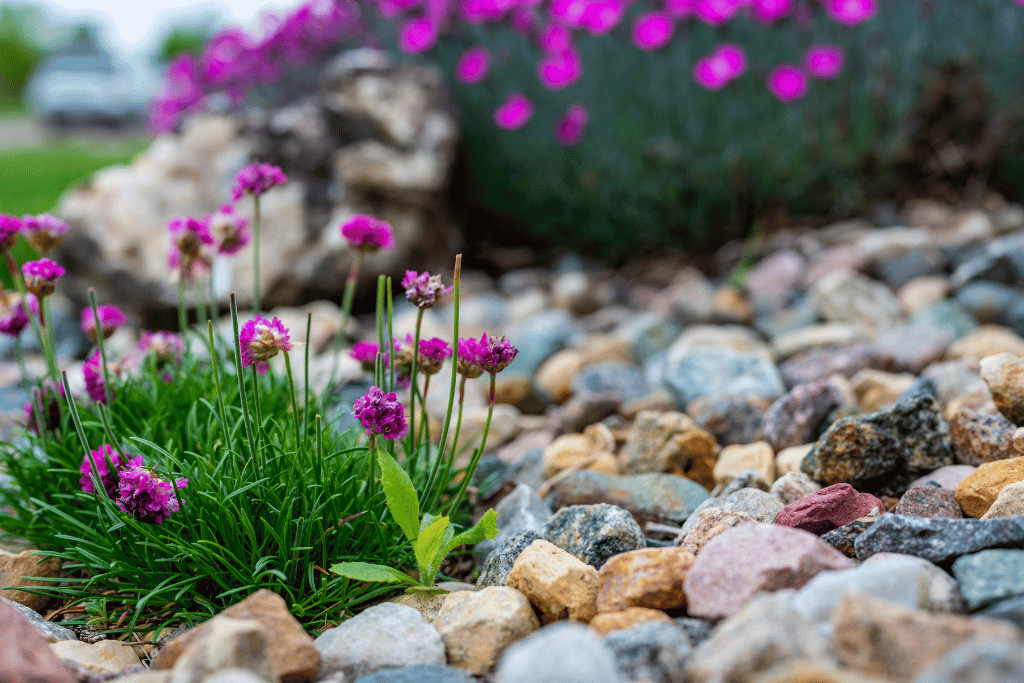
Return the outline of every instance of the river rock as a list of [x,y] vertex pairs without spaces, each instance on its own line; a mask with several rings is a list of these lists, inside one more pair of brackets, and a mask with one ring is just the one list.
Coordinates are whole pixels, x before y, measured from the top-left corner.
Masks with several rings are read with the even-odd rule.
[[114,640],[102,640],[95,643],[90,643],[74,640],[51,643],[49,647],[60,659],[72,661],[87,673],[96,674],[117,674],[128,667],[141,665],[141,661],[133,648],[125,643]]
[[520,553],[536,540],[541,538],[541,534],[531,529],[525,529],[515,533],[501,541],[499,545],[487,555],[482,565],[481,572],[476,583],[478,588],[493,586],[506,586],[507,577]]
[[618,457],[620,472],[625,475],[667,472],[685,476],[706,487],[713,486],[712,473],[717,455],[717,445],[713,436],[699,427],[687,414],[676,412],[641,411],[636,417]]
[[946,356],[951,359],[971,358],[981,360],[987,357],[1003,353],[1008,353],[1017,357],[1024,357],[1024,340],[1011,329],[996,325],[981,325],[973,332],[958,339],[950,347]]
[[981,360],[981,375],[987,384],[995,402],[1001,413],[1015,424],[1024,426],[1024,360],[1010,353],[1002,353],[987,357]]
[[777,516],[773,523],[808,531],[819,536],[862,517],[874,513],[885,513],[885,507],[879,499],[870,494],[859,492],[848,484],[839,483],[821,489],[786,506]]
[[494,677],[495,683],[586,683],[626,683],[616,667],[613,653],[600,636],[584,625],[573,622],[560,622],[544,627],[509,647],[500,658]]
[[78,640],[77,636],[70,630],[54,622],[45,620],[38,612],[22,604],[15,602],[0,596],[0,603],[4,604],[17,610],[30,622],[37,632],[45,638],[47,642],[51,643],[66,640]]
[[1014,547],[1024,543],[1024,517],[1011,517],[988,520],[914,517],[890,513],[881,516],[873,525],[855,540],[856,558],[863,560],[879,552],[891,552],[914,555],[938,564],[953,560],[958,557],[990,548]]
[[595,568],[585,563],[550,542],[541,539],[535,541],[521,552],[507,578],[506,585],[522,592],[536,609],[543,624],[566,619],[587,623],[597,612],[598,573]]
[[695,527],[699,520],[698,513],[711,508],[718,508],[728,511],[741,511],[750,515],[756,522],[771,524],[784,506],[773,496],[762,490],[754,488],[745,488],[725,496],[706,499],[683,524],[681,533],[687,533]]
[[652,622],[660,622],[675,628],[671,618],[662,610],[640,607],[630,607],[622,610],[598,613],[589,623],[589,627],[601,635],[607,635],[614,631],[630,629],[640,624]]
[[627,511],[614,505],[601,503],[590,505],[568,505],[563,507],[547,522],[542,533],[544,539],[598,570],[611,557],[620,553],[645,547],[646,543],[641,528]]
[[716,507],[711,507],[694,514],[694,522],[688,530],[682,530],[674,540],[675,544],[695,555],[711,540],[728,529],[743,523],[757,521],[746,512],[729,510]]
[[974,638],[950,650],[921,672],[913,683],[1016,683],[1024,678],[1024,651],[1019,640],[1005,642],[982,638]]
[[531,604],[523,593],[513,588],[491,586],[478,591],[467,591],[452,593],[447,596],[434,624],[444,642],[448,663],[476,674],[482,674],[490,670],[507,647],[537,630],[540,626]]
[[976,471],[977,467],[965,465],[951,465],[939,468],[912,481],[909,485],[910,487],[926,485],[933,482],[943,488],[954,491],[962,480],[969,475]]
[[659,619],[653,619],[625,629],[616,630],[606,635],[604,643],[612,652],[619,670],[629,681],[648,681],[652,683],[681,683],[685,676],[685,665],[693,649],[690,641],[685,632],[670,620],[666,623]]
[[878,366],[882,369],[892,372],[906,372],[919,373],[929,365],[942,359],[953,339],[953,333],[946,327],[918,323],[899,327],[882,333],[874,344],[876,350]]
[[894,514],[927,517],[963,518],[963,514],[953,492],[948,489],[930,485],[909,487],[892,511]]
[[212,622],[209,629],[195,639],[176,661],[171,673],[170,683],[203,683],[212,673],[225,669],[239,669],[250,673],[260,680],[273,682],[281,680],[274,671],[274,664],[269,654],[268,641],[272,637],[257,620],[224,617]]
[[597,598],[597,608],[600,613],[624,610],[631,607],[640,607],[660,610],[677,609],[685,606],[686,598],[683,588],[684,578],[695,560],[694,555],[684,548],[664,547],[660,548],[643,548],[615,555],[602,566],[598,576],[599,584]]
[[725,446],[719,455],[714,468],[715,481],[717,485],[729,485],[741,472],[752,471],[765,483],[767,488],[775,478],[775,455],[771,446],[767,442],[761,441],[755,443]]
[[0,643],[5,644],[0,650],[0,670],[5,681],[12,683],[72,683],[77,680],[69,668],[65,667],[51,649],[46,640],[28,620],[6,601],[0,601]]
[[949,424],[951,442],[956,459],[959,463],[976,466],[988,462],[1018,457],[1020,455],[1013,446],[1013,435],[1017,427],[1001,415],[987,415],[963,407],[955,413]]
[[784,386],[775,365],[761,355],[741,353],[724,349],[702,349],[690,351],[669,366],[665,380],[666,385],[673,393],[679,406],[683,408],[692,401],[703,396],[734,394],[748,394],[762,397],[768,400],[775,400],[785,391]]
[[816,440],[821,423],[829,414],[843,403],[843,396],[834,384],[826,380],[821,380],[811,383],[798,385],[773,403],[764,416],[764,436],[775,450],[801,445]]
[[758,261],[748,272],[744,281],[744,287],[755,307],[762,310],[779,310],[790,301],[796,292],[802,278],[805,262],[800,253],[794,250],[780,250]]
[[811,287],[811,296],[823,318],[831,322],[850,323],[858,326],[873,335],[896,327],[902,320],[902,309],[899,302],[889,288],[882,284],[852,270],[840,269],[821,278]]
[[639,522],[654,521],[664,523],[682,524],[708,496],[707,490],[690,479],[672,474],[647,474],[612,476],[596,472],[576,472],[554,486],[550,500],[552,508],[607,503],[629,511]]
[[849,558],[856,558],[855,542],[856,538],[862,534],[875,522],[877,518],[866,518],[859,519],[837,528],[821,536],[822,540],[838,550]]
[[998,517],[1008,517],[1016,515],[1024,515],[1024,481],[1019,481],[1007,485],[1001,490],[993,503],[980,519],[990,519]]
[[1024,588],[1019,581],[1024,572],[1024,550],[1014,549],[992,549],[960,557],[953,562],[952,569],[969,610],[976,611],[1008,598],[1024,596]]
[[923,276],[912,279],[897,290],[897,297],[907,315],[912,316],[920,310],[928,306],[945,300],[949,292],[949,285],[948,278],[941,276]]
[[873,345],[863,342],[858,342],[851,345],[824,349],[818,348],[799,353],[779,364],[779,371],[787,387],[791,387],[822,380],[837,374],[848,377],[869,366],[875,361],[875,351]]
[[[750,395],[716,395],[700,397],[690,402],[686,408],[688,414],[721,445],[744,444],[755,442],[762,438],[763,415],[772,402],[762,397]],[[690,476],[703,485],[709,485],[694,477]]]
[[784,506],[795,502],[820,490],[822,487],[801,471],[790,471],[778,478],[771,486],[770,493],[778,499]]
[[967,516],[974,517],[982,517],[995,501],[1001,491],[1009,484],[1024,480],[1024,456],[1005,460],[1001,460],[980,464],[976,471],[961,480],[956,489],[956,499]]
[[[360,678],[358,683],[421,683],[429,681],[431,683],[476,683],[477,679],[460,668],[434,664],[418,664],[404,667],[400,669],[384,669],[369,675]],[[326,679],[321,683],[330,683],[330,679]]]
[[[0,588],[12,588],[27,587],[38,588],[53,585],[52,582],[37,580],[35,578],[52,578],[60,575],[60,559],[51,557],[47,558],[41,557],[34,549],[15,554],[0,549]],[[37,611],[43,609],[48,601],[48,597],[19,590],[4,590],[2,596]]]

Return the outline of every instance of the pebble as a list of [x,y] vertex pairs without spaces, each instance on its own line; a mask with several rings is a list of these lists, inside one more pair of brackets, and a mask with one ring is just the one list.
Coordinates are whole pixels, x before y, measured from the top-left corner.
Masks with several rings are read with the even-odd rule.
[[742,511],[732,511],[717,507],[711,507],[694,514],[695,520],[689,530],[683,529],[673,542],[694,555],[696,555],[711,540],[728,529],[746,522],[756,522],[756,520],[747,513]]
[[988,356],[981,360],[980,369],[980,374],[988,386],[997,407],[1002,414],[1016,425],[1024,426],[1024,360],[1010,353],[1001,353],[996,355]]
[[746,488],[754,488],[766,492],[770,491],[771,485],[763,473],[753,469],[745,469],[737,473],[724,487],[718,486],[716,490],[721,489],[720,497],[727,497],[730,495]]
[[850,380],[852,389],[858,406],[865,412],[874,412],[888,409],[914,384],[915,376],[910,373],[896,373],[870,368],[865,368],[857,372]]
[[896,514],[924,517],[963,518],[963,513],[952,491],[936,486],[927,485],[909,487],[891,512]]
[[[527,596],[515,588],[491,586],[477,591],[465,591],[448,594],[433,625],[444,642],[444,651],[447,655],[447,664],[479,674],[489,671],[507,647],[537,630],[540,624]],[[440,664],[446,664],[443,655]]]
[[920,373],[928,366],[942,359],[954,337],[952,331],[947,327],[918,322],[913,324],[902,326],[881,335],[874,344],[876,350],[879,367],[890,372],[905,372]]
[[991,549],[958,558],[952,565],[952,571],[958,583],[968,609],[973,612],[1008,598],[1024,596],[1024,587],[1020,580],[1024,573],[1024,550],[1008,549]]
[[590,628],[602,635],[607,635],[613,631],[629,629],[640,624],[651,622],[659,622],[674,625],[671,618],[662,610],[642,607],[630,607],[617,611],[602,612],[593,617],[589,623]]
[[684,523],[681,528],[684,534],[695,528],[699,520],[698,513],[711,508],[717,508],[727,511],[736,511],[748,513],[756,522],[769,524],[773,522],[778,514],[784,507],[779,500],[767,492],[754,488],[745,488],[723,497],[710,498],[704,501]]
[[987,618],[1000,619],[1008,622],[1016,626],[1024,623],[1024,597],[1015,597],[1004,600],[998,602],[977,612],[975,616],[982,616]]
[[807,475],[802,472],[802,464],[807,455],[812,451],[816,444],[815,442],[783,449],[776,454],[776,473],[780,478],[789,473],[797,473]]
[[1024,480],[1024,456],[1005,460],[1000,460],[979,465],[976,471],[961,480],[956,489],[956,499],[967,516],[979,518],[983,516],[995,501],[1002,490],[1009,484]]
[[1024,679],[1024,651],[1019,641],[1002,641],[986,639],[975,639],[951,649],[920,673],[913,683],[1018,683]]
[[601,613],[625,610],[632,607],[638,607],[664,610],[684,608],[687,603],[683,585],[685,578],[695,559],[694,555],[684,548],[674,547],[636,549],[613,556],[603,565],[598,573],[597,610]]
[[674,395],[679,406],[684,407],[694,400],[704,396],[735,394],[746,394],[759,396],[768,400],[774,400],[784,393],[785,389],[780,375],[774,364],[760,355],[741,353],[725,349],[709,350],[693,350],[668,367],[665,382]]
[[821,486],[807,475],[799,471],[788,471],[777,479],[770,488],[770,493],[774,496],[785,506],[795,502],[820,490]]
[[483,562],[480,575],[476,583],[477,587],[506,586],[507,577],[520,553],[536,540],[541,538],[540,533],[530,529],[525,529],[516,532],[501,541],[496,548],[489,553]]
[[819,536],[872,513],[885,513],[885,507],[879,499],[871,494],[860,492],[848,484],[839,483],[821,489],[788,505],[779,513],[773,523],[808,531]]
[[588,623],[597,612],[598,574],[596,569],[546,540],[541,539],[535,541],[521,552],[507,578],[506,586],[521,591],[537,611],[542,625],[565,619]]
[[583,354],[576,349],[566,349],[555,353],[543,362],[534,376],[533,382],[540,395],[549,402],[563,403],[573,395],[573,379],[583,366]]
[[1011,517],[986,520],[913,517],[889,513],[881,516],[872,526],[855,540],[856,558],[863,560],[878,552],[890,552],[914,555],[938,564],[953,560],[958,557],[991,548],[1007,547],[1024,543],[1024,517]]
[[776,310],[783,308],[794,296],[800,284],[805,266],[804,258],[796,250],[780,250],[758,261],[748,272],[744,281],[744,287],[756,309]]
[[[236,619],[228,617],[211,620],[210,628],[195,638],[174,664],[169,683],[202,683],[212,674],[223,669],[233,669],[245,671],[259,680],[268,681],[280,680],[274,671],[274,664],[269,652],[269,641],[273,634],[268,633],[259,622],[253,619]],[[98,644],[118,641],[102,641]]]
[[869,366],[874,362],[875,356],[874,346],[865,342],[859,342],[847,346],[824,349],[812,349],[795,355],[779,364],[779,371],[787,387],[792,387],[825,379],[837,374],[848,377]]
[[384,669],[360,678],[357,683],[475,683],[476,679],[460,668],[435,664],[417,664],[398,669]]
[[622,474],[641,474],[659,472],[670,472],[687,477],[705,486],[713,485],[712,474],[718,451],[714,436],[698,426],[686,413],[642,411],[637,415],[618,456],[619,468]]
[[713,471],[716,485],[727,485],[742,472],[752,470],[762,478],[769,486],[775,479],[775,452],[767,442],[761,441],[742,445],[730,445],[723,448],[719,455]]
[[646,543],[641,527],[626,510],[611,504],[601,503],[590,505],[564,505],[546,524],[542,533],[543,538],[597,570],[611,557],[620,553],[645,547]]
[[743,524],[724,531],[702,548],[685,579],[688,615],[710,618],[721,618],[737,612],[757,591],[775,591],[785,588],[800,588],[820,571],[846,569],[853,565],[849,559],[811,533],[777,525]]
[[617,404],[629,404],[642,398],[651,392],[641,370],[632,364],[615,361],[607,361],[592,364],[582,368],[573,378],[573,395],[584,399],[600,397],[613,399]]
[[[56,558],[41,558],[34,549],[15,554],[0,549],[0,587],[9,588],[50,586],[50,582],[35,580],[37,578],[52,578],[60,575],[61,561]],[[4,590],[2,596],[37,611],[43,609],[48,601],[48,597],[19,590]]]
[[1024,515],[1024,481],[1019,481],[1007,485],[1001,490],[993,503],[981,518],[985,520],[1000,517],[1008,517],[1016,515]]
[[50,643],[66,640],[78,640],[77,636],[70,630],[50,621],[45,620],[38,612],[26,606],[0,596],[0,603],[15,609],[20,612],[40,635]]
[[976,471],[976,466],[960,465],[951,465],[941,467],[910,482],[909,487],[925,485],[931,482],[934,482],[944,489],[955,490],[961,481],[966,477]]
[[543,460],[544,474],[545,478],[551,478],[565,470],[575,470],[591,468],[598,463],[598,456],[605,450],[602,445],[589,435],[581,434],[565,434],[556,438],[544,451]]
[[514,489],[495,506],[496,524],[499,532],[494,540],[488,539],[489,543],[482,542],[475,547],[476,552],[488,553],[502,543],[504,539],[525,530],[531,530],[539,533],[545,523],[553,516],[553,512],[532,487],[526,484],[517,484]]
[[981,325],[976,330],[956,340],[950,347],[947,353],[947,358],[951,359],[970,358],[981,360],[989,356],[1006,353],[1019,357],[1024,356],[1024,340],[1011,329],[996,325]]
[[798,385],[774,402],[764,415],[764,425],[763,430],[765,438],[775,450],[779,450],[815,441],[819,434],[819,429],[825,418],[843,403],[843,396],[835,384],[827,380],[820,380],[812,383]]
[[831,322],[850,323],[875,336],[880,332],[894,328],[902,321],[902,306],[887,286],[853,270],[839,269],[824,276],[810,287],[811,297],[823,318]]
[[[687,404],[686,411],[700,427],[707,431],[720,445],[746,444],[761,440],[763,432],[763,420],[765,412],[772,402],[757,395],[707,395],[696,399]],[[713,456],[711,460],[712,466],[714,461]],[[702,483],[700,479],[694,479]]]
[[50,648],[58,658],[72,661],[87,672],[103,674],[118,673],[130,666],[140,665],[141,661],[131,646],[116,640],[102,640],[96,643],[87,643],[80,641],[71,641],[67,640],[50,643]]
[[[0,601],[0,642],[6,645],[0,649],[0,669],[5,681],[12,683],[74,683],[75,679],[68,668],[62,665],[55,653],[36,627],[20,614],[18,610],[10,605],[10,601]],[[17,647],[9,646],[16,643]]]
[[849,558],[856,558],[855,542],[856,538],[862,534],[875,522],[877,518],[871,519],[859,519],[837,528],[821,536],[822,540],[838,550]]
[[957,461],[962,464],[975,466],[989,462],[1017,457],[1021,454],[1013,447],[1013,435],[1018,427],[1001,415],[990,415],[977,412],[968,408],[962,408],[955,413],[949,423],[951,444]]
[[576,472],[556,484],[549,499],[553,509],[574,506],[608,503],[631,513],[639,521],[681,524],[709,497],[706,489],[688,478],[672,474],[646,474],[611,476],[596,472]]
[[912,279],[899,288],[896,295],[906,314],[912,316],[925,307],[945,300],[949,293],[949,283],[947,278],[942,276],[920,276]]
[[690,640],[684,630],[672,622],[666,623],[654,620],[608,634],[604,641],[611,650],[619,669],[629,681],[647,681],[651,683],[677,683],[684,680],[685,666],[693,648]]
[[626,683],[616,665],[614,654],[601,637],[586,626],[573,622],[559,622],[544,627],[509,647],[500,659],[494,675],[495,683],[620,683]]
[[784,359],[811,349],[845,346],[864,339],[865,333],[855,325],[831,323],[833,324],[811,324],[774,335],[772,341],[772,349],[776,358]]

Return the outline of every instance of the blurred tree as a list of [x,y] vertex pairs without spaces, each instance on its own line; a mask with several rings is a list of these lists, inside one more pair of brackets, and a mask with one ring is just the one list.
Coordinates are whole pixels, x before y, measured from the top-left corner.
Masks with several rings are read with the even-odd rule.
[[156,52],[155,58],[162,63],[168,63],[175,57],[184,53],[198,55],[202,53],[204,47],[212,35],[211,27],[207,26],[175,26],[171,28],[162,41]]
[[43,52],[33,36],[32,26],[38,21],[39,9],[28,6],[0,6],[0,105],[11,106],[19,102],[22,90],[42,56]]

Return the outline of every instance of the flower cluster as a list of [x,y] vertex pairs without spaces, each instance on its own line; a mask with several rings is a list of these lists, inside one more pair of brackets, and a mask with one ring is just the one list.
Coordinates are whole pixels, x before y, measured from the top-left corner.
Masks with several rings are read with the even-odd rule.
[[184,352],[185,346],[183,339],[178,335],[170,332],[162,331],[143,331],[138,346],[139,352],[144,355],[151,354],[155,356],[158,367],[168,363],[180,363]]
[[217,253],[224,255],[233,255],[250,243],[252,239],[252,233],[247,219],[235,212],[235,207],[230,204],[224,204],[216,213],[206,216],[203,220],[207,225],[211,234],[217,246]]
[[9,250],[14,246],[17,235],[21,232],[23,225],[23,221],[15,216],[4,214],[0,214],[0,252],[4,252]]
[[22,233],[31,246],[41,253],[46,253],[60,244],[69,228],[65,222],[49,214],[42,214],[37,216],[25,215],[22,220]]
[[419,273],[415,271],[407,270],[400,284],[405,290],[407,300],[421,309],[427,309],[433,307],[442,295],[451,291],[453,286],[445,287],[441,281],[441,275],[431,275],[427,272]]
[[258,315],[253,319],[245,324],[239,334],[242,367],[253,365],[259,375],[264,376],[269,368],[269,360],[277,355],[279,351],[289,352],[295,346],[290,340],[289,332],[278,318],[268,320]]
[[173,483],[157,477],[152,471],[144,468],[141,456],[129,460],[126,467],[120,471],[116,503],[121,510],[133,515],[139,521],[150,523],[161,523],[169,517],[171,513],[179,511],[179,504],[175,492],[175,488],[179,491],[188,486],[188,480],[184,478],[175,479]]
[[38,312],[38,299],[32,294],[27,294],[23,297],[20,293],[5,291],[0,291],[0,333],[15,337],[19,335],[29,323],[29,313],[34,314]]
[[169,222],[168,227],[171,237],[172,247],[168,257],[168,265],[179,272],[181,279],[190,280],[209,270],[212,264],[211,246],[215,243],[207,222],[189,217],[176,217]]
[[364,370],[372,373],[375,369],[376,358],[379,349],[378,345],[370,342],[357,342],[350,352],[350,356],[361,363]]
[[117,498],[118,494],[119,475],[122,469],[127,465],[127,461],[109,445],[103,444],[99,449],[91,451],[83,460],[80,467],[81,476],[78,482],[84,492],[91,493],[96,493],[93,475],[93,466],[98,474],[101,485],[111,499]]
[[478,377],[485,372],[493,375],[507,368],[519,352],[504,336],[492,337],[484,333],[479,340],[472,338],[459,339],[459,356],[457,362],[458,372],[470,378]]
[[264,162],[253,162],[240,170],[235,177],[231,192],[233,201],[237,202],[247,195],[259,197],[272,188],[287,183],[287,178],[281,168]]
[[445,359],[453,355],[453,351],[449,344],[442,339],[434,337],[434,338],[420,340],[418,361],[418,369],[426,375],[433,375],[439,372]]
[[41,298],[52,294],[56,289],[55,281],[66,272],[64,268],[47,258],[42,258],[38,260],[26,262],[22,268],[26,289],[36,296]]
[[[102,336],[107,340],[119,328],[128,322],[128,317],[121,309],[113,305],[99,305],[96,312],[99,319]],[[91,307],[81,310],[81,330],[95,343],[97,339],[95,318]]]
[[343,223],[340,228],[341,235],[349,243],[352,248],[364,253],[372,253],[382,249],[388,250],[393,248],[395,244],[393,230],[390,224],[371,216],[359,214],[353,216]]
[[386,439],[395,439],[404,437],[407,431],[407,426],[404,414],[404,408],[394,392],[385,393],[380,387],[372,386],[364,396],[356,400],[353,406],[353,414],[366,430],[367,435],[379,435]]

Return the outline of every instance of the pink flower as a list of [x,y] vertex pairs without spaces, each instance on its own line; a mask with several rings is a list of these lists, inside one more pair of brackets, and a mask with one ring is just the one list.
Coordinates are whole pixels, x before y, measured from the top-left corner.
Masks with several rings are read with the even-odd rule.
[[756,19],[763,24],[770,24],[788,15],[793,6],[793,0],[753,0],[753,12]]
[[357,342],[350,352],[350,356],[361,363],[364,370],[368,372],[373,372],[375,368],[376,358],[378,351],[378,345],[370,342]]
[[405,289],[407,300],[419,308],[424,309],[433,307],[442,295],[452,290],[454,286],[445,287],[441,281],[441,275],[432,276],[427,272],[419,273],[407,269],[405,276],[401,282],[401,286]]
[[592,0],[581,17],[581,23],[592,35],[601,35],[605,34],[615,27],[622,20],[626,7],[624,0]]
[[210,232],[208,224],[204,221],[189,217],[176,217],[169,222],[168,227],[171,237],[172,243],[168,258],[169,267],[179,270],[180,276],[186,280],[194,278],[197,274],[205,272],[209,269],[212,263],[212,256],[208,247],[214,244],[214,239]]
[[564,25],[557,23],[552,23],[543,29],[538,37],[538,44],[541,49],[548,53],[558,53],[572,48],[572,39],[571,32]]
[[47,258],[42,258],[35,261],[30,261],[23,264],[22,271],[25,282],[26,289],[36,296],[41,298],[47,296],[55,291],[55,281],[66,272],[64,268]]
[[217,213],[206,216],[202,221],[208,226],[209,232],[217,245],[217,253],[225,255],[233,255],[246,246],[252,239],[252,233],[248,226],[248,220],[236,213],[233,204],[224,204]]
[[487,49],[479,46],[466,50],[460,57],[456,65],[455,73],[458,80],[465,84],[474,84],[480,82],[487,75],[490,64],[490,54]]
[[356,400],[353,406],[353,414],[360,422],[366,430],[368,436],[373,435],[379,435],[387,439],[394,439],[403,437],[407,431],[407,426],[404,415],[404,407],[398,400],[396,394],[392,392],[386,393],[378,387],[372,386],[364,396]]
[[23,233],[28,241],[37,251],[44,253],[57,246],[62,242],[69,228],[67,224],[59,219],[49,214],[42,214],[37,216],[25,215],[22,221],[23,227]]
[[806,53],[804,59],[804,66],[812,76],[821,79],[831,79],[837,76],[842,69],[845,55],[841,47],[828,45],[818,45],[810,48]]
[[421,17],[408,22],[402,27],[399,37],[399,46],[406,54],[418,54],[428,50],[435,44],[438,36],[438,25],[430,19]]
[[826,10],[832,19],[848,26],[854,26],[874,16],[878,10],[877,0],[824,0]]
[[6,251],[13,247],[17,236],[22,229],[23,225],[23,221],[16,216],[4,214],[0,214],[0,251]]
[[435,337],[428,339],[420,340],[420,353],[418,359],[418,367],[420,371],[427,375],[433,375],[440,371],[444,360],[453,354],[452,348],[442,339]]
[[712,54],[698,59],[694,66],[693,75],[695,81],[703,87],[709,90],[719,90],[744,72],[748,66],[745,54],[741,48],[734,44],[723,44]]
[[477,362],[483,370],[494,375],[509,366],[519,352],[504,336],[489,337],[485,332],[480,339],[478,349]]
[[517,7],[512,10],[509,19],[510,24],[515,31],[521,35],[526,36],[531,35],[536,24],[536,17],[531,9],[524,7]]
[[96,493],[93,475],[93,467],[91,463],[95,463],[95,467],[102,487],[111,498],[117,498],[120,470],[127,466],[126,460],[108,444],[102,444],[99,449],[93,450],[83,458],[80,468],[81,475],[79,483],[83,491],[89,493]]
[[170,362],[181,363],[185,345],[180,335],[164,331],[143,331],[138,347],[140,352],[144,355],[151,353],[155,355],[158,365]]
[[372,253],[382,249],[389,250],[393,248],[395,243],[392,227],[386,222],[368,215],[357,214],[351,217],[341,225],[340,230],[342,237],[347,240],[352,248],[365,253]]
[[588,112],[586,108],[579,104],[575,104],[568,109],[565,115],[556,122],[554,132],[556,138],[561,145],[568,147],[578,144],[582,139],[588,116]]
[[153,472],[142,467],[143,462],[141,456],[129,460],[128,467],[119,473],[117,506],[123,511],[131,514],[140,521],[150,523],[161,523],[169,517],[171,513],[179,511],[179,504],[174,491],[184,489],[188,484],[187,478],[178,478],[172,483],[155,476]]
[[456,363],[457,372],[468,378],[475,378],[482,375],[483,369],[480,364],[480,357],[484,350],[480,342],[474,338],[460,338],[458,344],[458,355]]
[[577,82],[582,72],[582,64],[579,56],[573,49],[568,49],[556,54],[549,54],[540,59],[538,63],[538,76],[542,84],[550,90],[558,90]]
[[803,71],[797,66],[788,64],[783,64],[773,69],[769,75],[767,82],[769,90],[782,102],[787,103],[797,100],[805,95],[809,87],[807,78]]
[[705,23],[714,26],[719,26],[726,23],[730,20],[735,17],[739,10],[740,3],[739,0],[696,0],[695,12],[699,19]]
[[691,16],[694,12],[694,0],[666,0],[665,5],[665,12],[673,18],[681,19]]
[[518,130],[526,124],[532,116],[534,109],[533,103],[520,93],[513,93],[494,111],[494,119],[497,125],[506,130]]
[[636,47],[643,50],[654,50],[662,47],[670,41],[674,28],[672,20],[665,14],[661,12],[648,12],[637,19],[633,27],[633,42]]
[[254,319],[245,324],[239,334],[242,367],[254,366],[258,374],[264,376],[269,368],[269,360],[277,355],[279,351],[289,352],[295,346],[290,340],[289,332],[280,320],[276,317],[269,321],[258,314]]
[[549,7],[551,14],[568,26],[573,27],[577,27],[581,25],[582,18],[586,11],[589,4],[589,0],[552,0]]
[[83,372],[87,393],[94,402],[106,404],[108,401],[108,393],[105,389],[104,377],[102,367],[102,358],[98,347],[94,352],[85,362],[83,366]]
[[393,18],[402,12],[414,8],[418,4],[418,0],[380,0],[377,4],[379,10],[382,15],[389,18]]
[[[127,323],[129,317],[115,305],[99,305],[97,309],[102,334],[105,339],[109,338],[115,330]],[[91,307],[81,310],[81,329],[94,343],[97,339],[94,314]]]
[[0,333],[14,337],[18,336],[29,323],[29,313],[38,313],[38,300],[33,294],[27,292],[24,297],[18,292],[0,291]]
[[239,171],[235,177],[232,192],[233,201],[239,201],[248,194],[258,197],[273,187],[287,183],[287,178],[281,168],[267,163],[253,162]]

